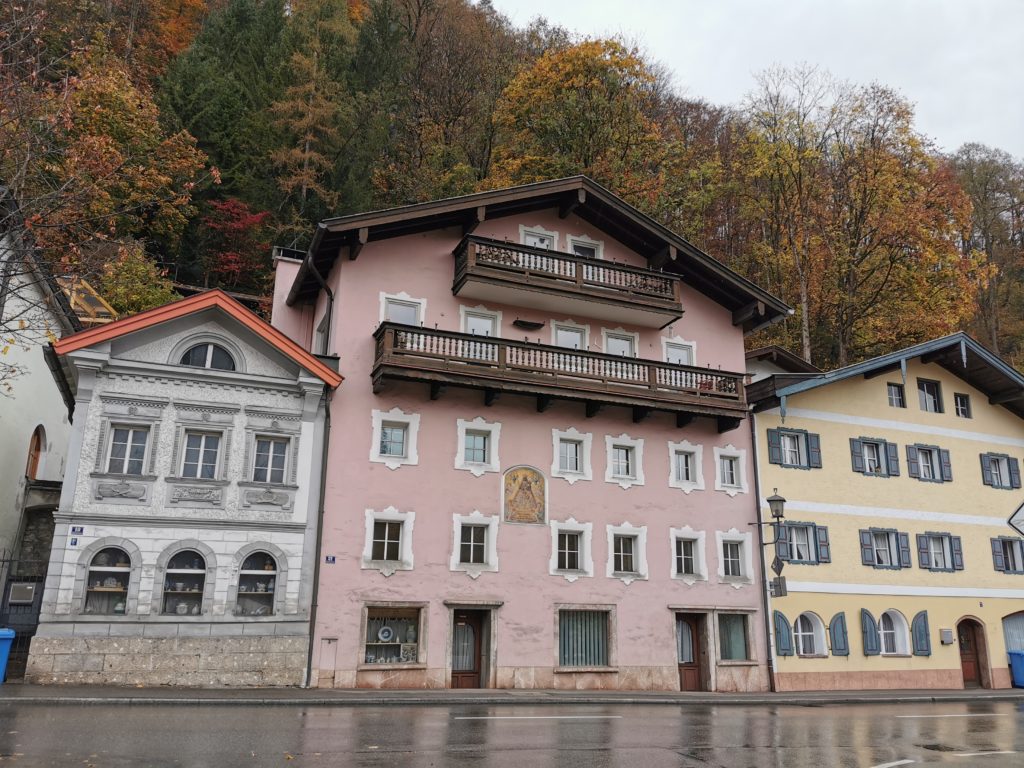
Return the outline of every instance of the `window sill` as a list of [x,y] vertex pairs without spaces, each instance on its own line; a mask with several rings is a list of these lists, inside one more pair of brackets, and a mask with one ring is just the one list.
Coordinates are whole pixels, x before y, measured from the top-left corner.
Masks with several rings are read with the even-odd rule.
[[298,490],[299,486],[294,484],[261,482],[250,480],[241,480],[236,483],[238,487],[247,488],[262,488],[278,490]]
[[619,671],[617,667],[607,666],[589,666],[575,667],[559,666],[554,668],[554,673],[559,674],[588,673],[616,673]]
[[151,482],[157,479],[157,475],[143,474],[123,474],[99,472],[93,472],[88,476],[98,479],[131,482]]
[[717,663],[721,666],[748,667],[756,666],[760,663],[755,660],[729,660],[719,659]]
[[174,476],[166,476],[165,481],[169,483],[198,485],[214,487],[226,487],[230,485],[230,481],[225,479],[193,478]]
[[879,656],[886,658],[901,658],[908,659],[913,658],[911,654],[907,653],[888,653],[880,652]]
[[826,659],[830,657],[826,654],[796,654],[797,657],[803,659]]
[[409,663],[383,663],[379,664],[375,663],[368,664],[364,663],[357,665],[357,672],[372,671],[378,670],[383,671],[412,670],[427,670],[427,663],[415,662]]

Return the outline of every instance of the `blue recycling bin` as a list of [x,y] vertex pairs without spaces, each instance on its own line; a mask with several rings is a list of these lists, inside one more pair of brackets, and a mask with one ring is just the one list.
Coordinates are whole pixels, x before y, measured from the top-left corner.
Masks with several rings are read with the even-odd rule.
[[13,629],[4,628],[0,628],[0,683],[6,680],[6,670],[10,652],[16,634]]
[[1008,652],[1010,662],[1012,685],[1019,688],[1024,688],[1024,650],[1012,650]]

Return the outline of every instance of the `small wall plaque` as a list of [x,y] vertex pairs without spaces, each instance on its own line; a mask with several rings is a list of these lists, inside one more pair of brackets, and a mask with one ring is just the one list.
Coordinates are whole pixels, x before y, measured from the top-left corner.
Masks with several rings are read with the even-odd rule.
[[84,534],[84,526],[71,526],[71,533],[79,535]]
[[326,564],[335,564],[336,562],[336,556],[334,555],[327,555],[326,554],[325,559]]

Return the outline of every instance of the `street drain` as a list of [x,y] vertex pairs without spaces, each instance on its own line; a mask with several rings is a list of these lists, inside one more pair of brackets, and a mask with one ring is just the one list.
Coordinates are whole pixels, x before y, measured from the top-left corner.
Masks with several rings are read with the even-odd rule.
[[958,748],[942,744],[922,744],[918,746],[924,749],[940,752],[956,752]]

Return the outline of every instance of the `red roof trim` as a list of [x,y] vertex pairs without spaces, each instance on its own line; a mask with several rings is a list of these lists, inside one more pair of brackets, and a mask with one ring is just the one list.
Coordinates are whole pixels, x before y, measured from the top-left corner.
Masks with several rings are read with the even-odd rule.
[[241,323],[269,344],[333,388],[338,386],[343,381],[343,377],[316,358],[278,330],[267,323],[221,290],[214,289],[122,319],[68,336],[54,343],[55,352],[62,355],[203,310],[211,308],[218,308]]

